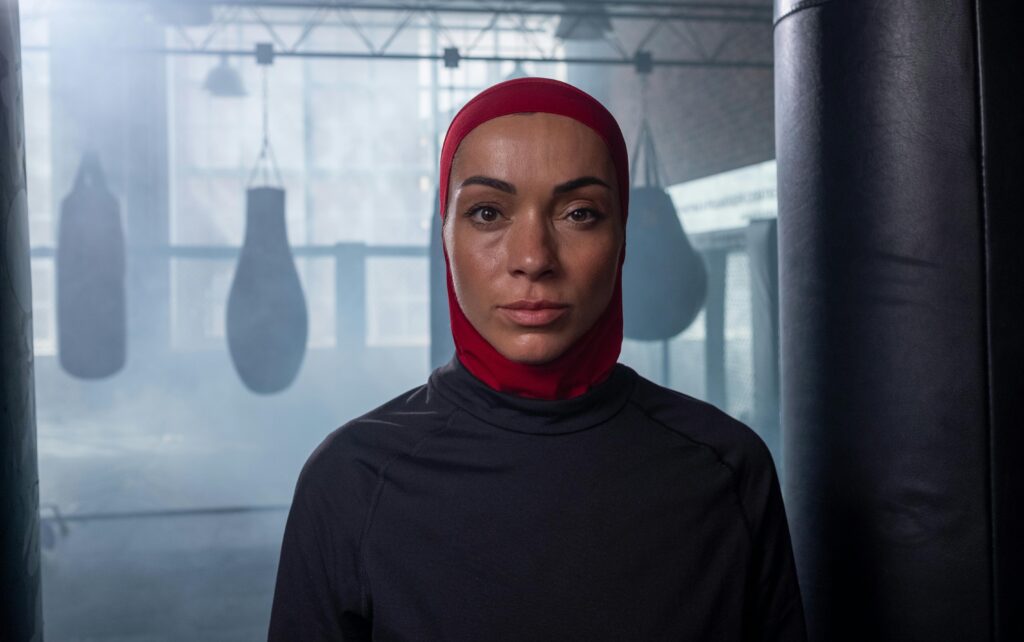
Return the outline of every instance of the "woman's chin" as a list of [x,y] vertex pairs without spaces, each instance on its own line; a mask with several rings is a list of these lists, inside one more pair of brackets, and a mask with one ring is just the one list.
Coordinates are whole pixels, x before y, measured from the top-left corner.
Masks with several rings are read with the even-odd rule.
[[535,336],[523,337],[518,341],[496,348],[504,357],[512,361],[529,365],[540,365],[551,362],[563,354],[569,347],[565,342],[555,340],[550,336]]

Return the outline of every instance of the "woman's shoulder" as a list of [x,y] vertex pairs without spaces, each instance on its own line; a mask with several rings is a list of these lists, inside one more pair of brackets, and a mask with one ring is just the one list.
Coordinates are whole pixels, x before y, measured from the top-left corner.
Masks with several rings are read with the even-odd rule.
[[751,428],[712,404],[679,391],[662,386],[637,374],[637,380],[630,402],[651,421],[689,441],[707,448],[725,465],[735,472],[752,468],[761,470],[770,469],[774,474],[774,465],[769,449],[761,437]]
[[711,404],[680,392],[664,387],[639,376],[631,400],[652,422],[707,451],[729,474],[749,529],[762,520],[769,505],[769,500],[778,489],[778,476],[771,453],[764,441],[753,429]]
[[319,486],[326,482],[330,484],[343,477],[370,474],[376,477],[390,459],[412,451],[421,440],[441,430],[448,422],[452,409],[446,400],[430,393],[426,383],[406,391],[333,429],[312,452],[305,463],[300,476]]

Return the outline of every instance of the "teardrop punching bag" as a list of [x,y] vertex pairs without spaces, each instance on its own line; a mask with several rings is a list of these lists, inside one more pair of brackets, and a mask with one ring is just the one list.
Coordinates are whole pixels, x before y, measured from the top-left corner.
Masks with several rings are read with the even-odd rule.
[[86,379],[96,379],[111,376],[124,366],[126,356],[125,243],[118,203],[107,187],[98,156],[92,152],[86,152],[81,161],[72,191],[62,200],[56,254],[56,307],[59,363],[70,375]]
[[[624,335],[628,338],[648,341],[669,339],[679,334],[691,324],[704,303],[707,290],[707,272],[701,256],[694,250],[683,228],[671,198],[661,186],[657,174],[657,161],[648,124],[644,118],[638,146],[644,145],[645,185],[631,188],[627,237],[630,249],[630,258],[623,265],[623,282]],[[635,151],[633,171],[640,159]]]
[[279,188],[260,187],[247,189],[247,212],[245,238],[230,290],[226,313],[228,346],[233,363],[244,384],[253,392],[267,394],[282,391],[293,382],[303,361],[308,333],[308,319],[304,295],[287,237],[285,214],[285,191]]
[[1024,263],[1020,176],[1024,171],[1024,87],[1021,2],[930,0],[815,1],[777,0],[774,33],[780,301],[781,396],[787,507],[811,642],[916,640],[934,642],[1007,642],[1024,640],[1024,453],[1024,310],[1021,285]]
[[430,278],[430,368],[434,369],[448,362],[456,354],[451,330],[446,279],[446,270],[442,240],[442,224],[440,218],[439,190],[435,190],[434,211],[431,219],[429,268]]

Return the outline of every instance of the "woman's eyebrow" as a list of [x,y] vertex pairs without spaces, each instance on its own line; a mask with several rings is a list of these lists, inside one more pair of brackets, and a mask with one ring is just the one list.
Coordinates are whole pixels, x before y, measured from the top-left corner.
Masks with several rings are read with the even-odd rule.
[[460,188],[470,185],[477,184],[487,186],[512,194],[516,194],[516,188],[510,183],[494,178],[477,175],[466,179],[460,184]]
[[584,176],[566,182],[556,186],[553,190],[553,194],[559,194],[571,191],[587,185],[600,185],[610,189],[612,188],[604,181],[594,176]]
[[[505,181],[490,177],[476,175],[466,179],[460,184],[460,188],[469,185],[478,184],[494,188],[511,194],[515,194],[516,190],[515,186]],[[574,190],[587,185],[600,185],[610,189],[612,188],[604,181],[594,176],[583,176],[555,186],[552,193],[556,195]]]

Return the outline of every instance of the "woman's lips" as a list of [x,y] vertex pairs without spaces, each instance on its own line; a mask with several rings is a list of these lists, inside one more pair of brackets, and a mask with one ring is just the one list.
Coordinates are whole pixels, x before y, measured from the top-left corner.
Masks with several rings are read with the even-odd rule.
[[541,307],[534,309],[526,307],[500,307],[499,309],[511,320],[520,325],[533,327],[547,325],[552,323],[565,315],[568,311],[570,307],[562,305],[563,306]]

